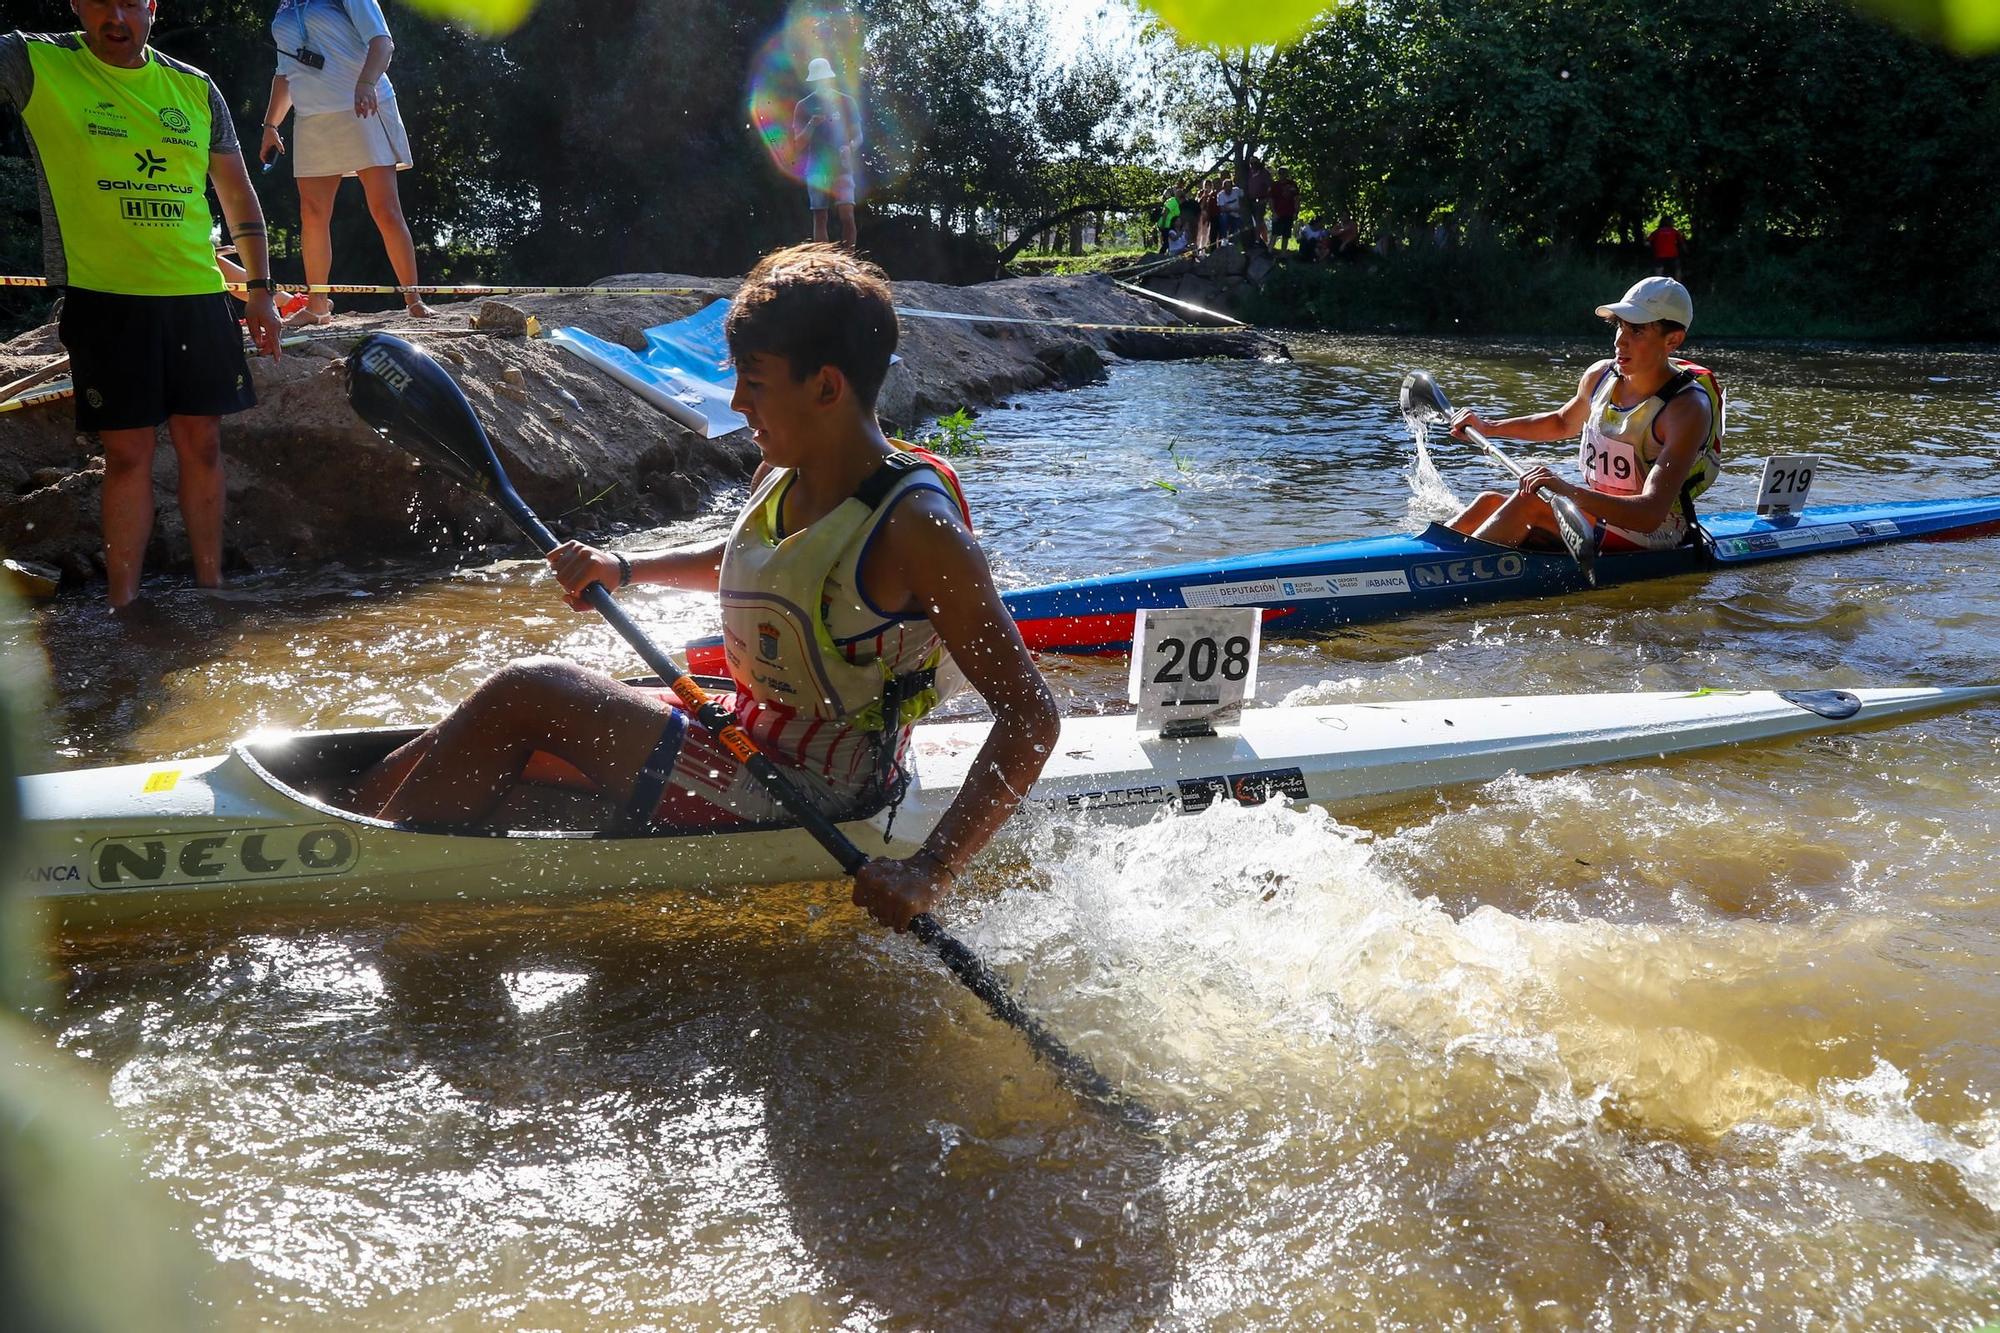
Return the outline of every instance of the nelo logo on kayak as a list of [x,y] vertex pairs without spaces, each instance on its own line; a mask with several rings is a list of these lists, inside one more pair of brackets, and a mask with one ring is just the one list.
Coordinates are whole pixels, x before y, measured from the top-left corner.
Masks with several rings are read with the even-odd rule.
[[1509,552],[1495,556],[1474,558],[1414,566],[1411,572],[1415,585],[1420,588],[1504,581],[1521,578],[1525,571],[1526,561],[1520,554]]
[[91,851],[90,884],[99,889],[155,888],[338,875],[353,868],[359,855],[355,831],[335,825],[212,831],[194,835],[111,838],[100,841]]

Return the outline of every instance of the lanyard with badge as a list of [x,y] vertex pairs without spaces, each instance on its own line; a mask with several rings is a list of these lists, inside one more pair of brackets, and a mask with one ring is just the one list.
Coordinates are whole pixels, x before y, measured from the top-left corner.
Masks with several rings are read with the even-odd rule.
[[305,67],[316,70],[323,70],[326,64],[326,56],[310,48],[307,20],[307,10],[313,0],[298,0],[298,3],[281,6],[280,18],[286,8],[290,8],[297,18],[299,26],[298,44],[295,50],[287,50],[277,44],[277,39],[273,37],[273,43],[281,55],[292,58]]

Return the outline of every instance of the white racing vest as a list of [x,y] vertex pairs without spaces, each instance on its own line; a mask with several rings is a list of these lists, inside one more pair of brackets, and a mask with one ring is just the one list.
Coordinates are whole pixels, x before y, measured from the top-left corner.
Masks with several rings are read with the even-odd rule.
[[762,745],[769,741],[780,759],[824,771],[836,780],[859,769],[863,748],[879,756],[883,744],[900,749],[900,736],[882,736],[886,728],[903,729],[938,703],[937,673],[945,658],[939,640],[926,617],[895,614],[869,605],[859,582],[860,565],[883,521],[912,490],[935,490],[962,505],[951,489],[956,481],[946,466],[899,451],[838,507],[799,531],[779,536],[781,503],[795,473],[775,468],[751,498],[726,542],[721,566],[720,593],[725,658],[739,698],[751,701],[745,726]]
[[1692,501],[1712,485],[1720,470],[1724,410],[1720,386],[1712,372],[1691,362],[1671,360],[1675,373],[1660,390],[1627,410],[1617,407],[1612,398],[1621,380],[1608,368],[1593,390],[1587,419],[1579,440],[1579,465],[1585,487],[1612,496],[1638,495],[1664,447],[1654,428],[1660,413],[1677,394],[1691,388],[1702,393],[1710,403],[1710,429],[1679,496],[1680,509],[1691,522],[1694,517]]

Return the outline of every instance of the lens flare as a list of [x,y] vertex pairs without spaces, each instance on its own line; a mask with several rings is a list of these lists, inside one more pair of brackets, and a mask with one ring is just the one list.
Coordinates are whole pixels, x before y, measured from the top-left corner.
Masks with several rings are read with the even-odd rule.
[[815,203],[861,202],[868,192],[866,136],[885,127],[865,115],[865,48],[859,16],[831,11],[812,4],[794,4],[784,21],[752,58],[747,89],[748,117],[776,169],[806,185]]

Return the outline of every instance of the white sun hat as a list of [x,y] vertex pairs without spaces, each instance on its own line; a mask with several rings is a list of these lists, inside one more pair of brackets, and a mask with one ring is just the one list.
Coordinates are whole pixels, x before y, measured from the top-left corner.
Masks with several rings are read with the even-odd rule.
[[807,74],[804,81],[809,83],[833,80],[836,76],[829,60],[823,57],[815,57],[810,61]]
[[1619,302],[1598,307],[1595,313],[1602,318],[1620,317],[1633,324],[1642,324],[1662,320],[1672,321],[1686,327],[1691,326],[1693,309],[1690,294],[1681,283],[1670,278],[1657,276],[1647,278],[1633,285]]

